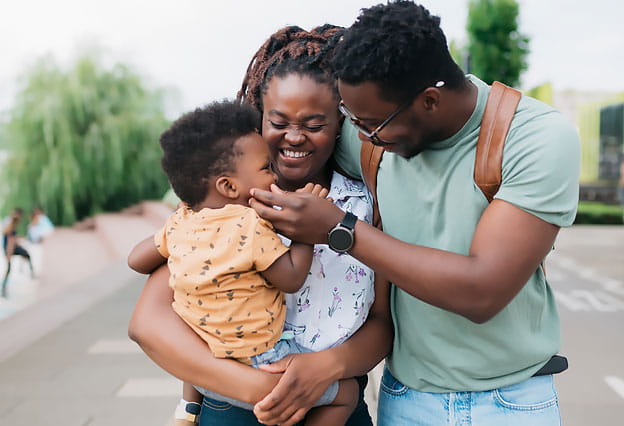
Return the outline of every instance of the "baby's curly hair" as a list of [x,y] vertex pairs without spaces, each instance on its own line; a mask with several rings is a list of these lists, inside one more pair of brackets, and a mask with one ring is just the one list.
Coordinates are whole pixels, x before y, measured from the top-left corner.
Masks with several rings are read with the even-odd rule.
[[235,141],[241,137],[257,131],[260,124],[260,114],[252,107],[228,100],[214,102],[186,114],[174,122],[160,137],[160,145],[163,151],[162,166],[174,191],[180,199],[192,207],[204,200],[208,193],[208,178],[234,171],[233,159],[235,154]]
[[263,112],[262,97],[266,90],[268,84],[273,77],[283,77],[294,73],[307,76],[319,83],[329,85],[338,101],[339,97],[335,77],[329,65],[329,59],[335,45],[345,28],[326,24],[307,31],[297,26],[289,26],[282,28],[271,35],[252,57],[243,81],[242,86],[237,95],[237,100],[252,105],[259,111]]
[[463,72],[450,56],[445,36],[440,27],[440,17],[432,16],[426,8],[410,1],[400,0],[363,9],[355,22],[345,33],[342,40],[336,46],[331,64],[335,71],[337,78],[349,84],[356,85],[366,81],[371,81],[379,85],[386,100],[401,102],[414,95],[420,90],[441,80],[445,81],[445,87],[453,89],[462,87],[466,80]]

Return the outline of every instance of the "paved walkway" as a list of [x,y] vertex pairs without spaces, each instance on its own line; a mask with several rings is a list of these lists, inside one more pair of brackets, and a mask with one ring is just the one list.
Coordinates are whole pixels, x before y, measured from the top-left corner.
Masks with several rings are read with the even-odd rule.
[[[15,426],[117,426],[121,425],[170,426],[172,410],[179,396],[180,383],[153,364],[127,336],[127,323],[145,278],[127,269],[123,258],[134,242],[153,232],[160,220],[158,214],[145,213],[141,215],[108,215],[98,220],[112,241],[99,246],[91,241],[94,254],[101,257],[101,262],[94,264],[77,240],[67,234],[65,247],[59,242],[51,255],[46,250],[43,257],[60,255],[55,271],[42,269],[40,283],[31,283],[31,290],[40,292],[34,296],[34,302],[0,321],[0,424]],[[566,230],[562,238],[561,250],[565,255],[569,247],[580,243],[595,231],[587,226]],[[367,397],[373,408],[381,370],[376,369],[372,376]],[[604,236],[618,235],[617,241],[623,241],[624,227],[603,227]],[[48,280],[45,276],[58,277],[59,283]],[[13,283],[13,294],[19,294],[19,287]],[[75,261],[68,267],[67,258]],[[615,250],[623,249],[618,245]]]
[[[60,228],[41,245],[29,245],[38,276],[32,280],[25,265],[16,258],[9,285],[9,299],[0,301],[0,424],[15,426],[65,426],[172,425],[171,415],[181,391],[181,384],[150,361],[127,336],[127,326],[134,304],[146,278],[127,269],[124,258],[134,243],[154,232],[170,211],[160,203],[149,203],[126,213],[99,215],[80,229]],[[376,375],[366,397],[372,402],[376,399]]]

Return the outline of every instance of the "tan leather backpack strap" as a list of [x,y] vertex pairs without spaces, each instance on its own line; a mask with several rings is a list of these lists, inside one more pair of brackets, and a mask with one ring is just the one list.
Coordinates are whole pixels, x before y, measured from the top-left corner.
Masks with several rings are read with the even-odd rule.
[[492,201],[501,184],[502,174],[502,161],[505,139],[522,94],[517,90],[495,81],[491,87],[481,124],[477,145],[474,172],[474,181],[486,197],[488,202]]
[[383,148],[374,145],[368,142],[363,142],[361,145],[360,160],[362,172],[362,177],[368,189],[371,193],[373,197],[373,225],[381,229],[381,220],[378,206],[376,190],[377,179],[377,175],[383,152]]

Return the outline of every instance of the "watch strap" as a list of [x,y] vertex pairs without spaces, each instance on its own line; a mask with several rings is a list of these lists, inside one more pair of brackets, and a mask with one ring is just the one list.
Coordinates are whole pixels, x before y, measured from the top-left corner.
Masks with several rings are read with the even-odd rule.
[[346,212],[346,213],[340,224],[345,227],[351,230],[353,230],[356,223],[358,219],[357,216],[350,212]]

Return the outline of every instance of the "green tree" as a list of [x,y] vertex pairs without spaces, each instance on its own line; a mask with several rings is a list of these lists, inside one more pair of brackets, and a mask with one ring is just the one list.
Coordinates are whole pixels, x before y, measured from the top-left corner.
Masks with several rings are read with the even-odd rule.
[[24,77],[4,131],[4,140],[8,154],[0,176],[4,189],[3,208],[5,212],[16,205],[27,209],[39,204],[55,223],[66,225],[100,211],[114,211],[143,199],[161,197],[168,186],[165,176],[160,167],[160,150],[157,138],[168,123],[163,114],[164,93],[159,90],[149,90],[129,67],[121,64],[105,67],[97,54],[84,54],[76,60],[66,73],[49,57],[42,58],[30,68]]
[[467,28],[469,38],[468,49],[470,60],[470,71],[489,84],[496,80],[515,87],[519,84],[521,72],[527,68],[526,56],[529,52],[529,38],[518,32],[518,3],[514,0],[471,0],[469,4],[469,12]]

